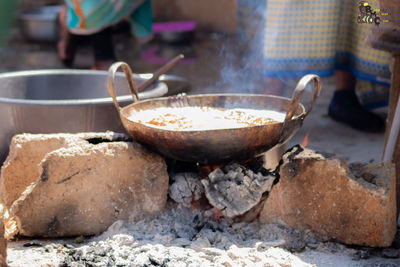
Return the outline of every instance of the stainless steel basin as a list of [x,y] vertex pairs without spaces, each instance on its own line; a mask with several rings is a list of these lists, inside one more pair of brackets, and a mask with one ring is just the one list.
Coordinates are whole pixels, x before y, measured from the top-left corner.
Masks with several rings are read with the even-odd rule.
[[33,41],[56,41],[58,38],[58,23],[57,16],[61,9],[61,6],[45,6],[24,10],[18,14],[18,22],[22,35],[27,39]]
[[[13,135],[20,133],[49,133],[66,132],[70,133],[79,132],[112,130],[123,133],[124,130],[106,87],[107,71],[79,70],[38,70],[36,71],[21,71],[0,74],[0,163],[4,160],[8,153],[8,146]],[[117,78],[118,99],[122,106],[131,103],[132,99],[128,89],[128,84],[121,72],[121,79]],[[164,82],[158,82],[138,95],[142,99],[162,96],[168,93],[168,88]],[[145,80],[139,75],[134,75],[138,85]]]

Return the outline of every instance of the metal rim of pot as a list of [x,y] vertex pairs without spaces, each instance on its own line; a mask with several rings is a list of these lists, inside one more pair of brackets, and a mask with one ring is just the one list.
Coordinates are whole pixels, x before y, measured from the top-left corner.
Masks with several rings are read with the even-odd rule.
[[[84,99],[51,100],[47,100],[25,99],[16,98],[0,97],[0,103],[21,104],[36,105],[40,106],[41,105],[53,106],[58,105],[80,105],[103,104],[111,104],[113,101],[111,97],[92,98]],[[0,80],[4,78],[23,77],[47,75],[78,75],[82,74],[91,75],[101,75],[106,77],[108,73],[107,71],[94,70],[60,69],[51,69],[45,70],[27,70],[11,72],[1,73],[0,76]],[[139,99],[156,97],[164,95],[168,92],[168,88],[166,84],[162,82],[158,82],[159,86],[156,90],[150,90],[139,93]],[[124,95],[122,96],[118,96],[118,101],[127,102],[132,97],[128,95]],[[116,75],[123,75],[122,73]]]
[[57,17],[62,7],[61,5],[54,5],[50,6],[36,7],[32,8],[23,10],[18,13],[18,18],[23,20],[27,20],[48,21],[53,21],[58,18]]

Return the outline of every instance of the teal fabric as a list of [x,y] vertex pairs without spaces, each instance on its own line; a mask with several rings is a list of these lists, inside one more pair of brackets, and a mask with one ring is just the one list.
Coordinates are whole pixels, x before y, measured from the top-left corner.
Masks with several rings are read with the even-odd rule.
[[136,36],[138,38],[145,38],[151,34],[152,30],[153,19],[152,18],[152,12],[151,1],[145,1],[142,5],[137,8],[131,15],[131,26],[132,34]]
[[151,34],[152,30],[152,17],[151,0],[116,0],[112,1],[108,0],[65,0],[67,7],[67,25],[71,32],[77,34],[93,34],[116,23],[125,18],[130,18],[132,33],[139,38],[145,38]]

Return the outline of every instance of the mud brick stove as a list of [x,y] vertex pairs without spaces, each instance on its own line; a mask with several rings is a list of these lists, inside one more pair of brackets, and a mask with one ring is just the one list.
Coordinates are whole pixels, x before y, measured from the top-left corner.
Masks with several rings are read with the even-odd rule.
[[[347,244],[383,247],[391,246],[396,231],[395,178],[392,164],[363,165],[348,166],[343,160],[330,158],[314,151],[297,146],[288,150],[275,170],[266,169],[261,158],[254,158],[249,161],[239,161],[217,166],[201,165],[167,160],[135,143],[125,136],[112,133],[79,134],[18,135],[13,138],[10,154],[2,170],[1,193],[9,202],[16,198],[10,205],[3,202],[9,213],[6,223],[6,231],[9,237],[58,237],[98,235],[77,248],[57,243],[46,245],[47,252],[40,252],[42,257],[54,255],[68,267],[74,262],[89,263],[94,261],[114,263],[138,264],[155,261],[161,264],[168,259],[172,264],[190,259],[197,263],[227,261],[234,265],[245,259],[254,264],[248,257],[259,258],[262,263],[275,246],[282,247],[292,251],[300,251],[307,247],[319,246],[318,242],[332,240]],[[248,251],[240,246],[251,247],[255,250]]]
[[[44,253],[58,254],[61,266],[71,266],[74,262],[96,265],[96,261],[107,265],[159,265],[170,266],[190,260],[195,264],[213,263],[225,265],[267,263],[273,258],[277,263],[286,264],[271,255],[275,247],[282,247],[292,251],[301,251],[306,247],[318,247],[319,242],[333,240],[346,244],[376,247],[389,247],[396,235],[396,206],[395,173],[393,164],[357,164],[349,166],[344,160],[333,158],[298,145],[286,151],[275,169],[267,169],[264,158],[257,155],[289,139],[302,124],[320,90],[319,77],[307,74],[298,84],[291,99],[252,95],[205,95],[141,101],[123,108],[119,108],[113,89],[113,79],[109,79],[109,89],[125,127],[137,143],[126,135],[111,133],[52,134],[44,135],[23,134],[14,136],[8,157],[2,168],[0,190],[2,198],[2,209],[7,237],[58,237],[82,236],[79,242],[85,242],[78,248],[51,242]],[[288,111],[283,121],[274,124],[217,131],[163,131],[131,122],[127,118],[130,111],[150,108],[162,105],[204,105],[208,106],[268,108]],[[311,104],[306,110],[299,103],[304,88],[309,81],[314,81],[314,92]],[[131,77],[128,66],[118,63],[110,71],[112,77],[120,66]],[[86,243],[83,236],[96,236]],[[135,96],[134,81],[132,92]]]

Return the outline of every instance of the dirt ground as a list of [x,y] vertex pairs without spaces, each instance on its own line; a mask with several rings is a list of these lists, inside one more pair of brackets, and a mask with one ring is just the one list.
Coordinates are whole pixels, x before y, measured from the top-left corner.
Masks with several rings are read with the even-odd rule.
[[[121,34],[115,36],[117,57],[131,66],[134,72],[141,73],[155,71],[166,59],[171,58],[179,53],[184,53],[186,57],[184,61],[173,69],[170,73],[184,77],[191,83],[192,87],[188,94],[226,92],[263,93],[265,88],[261,72],[257,66],[258,55],[249,55],[245,50],[246,46],[236,46],[237,38],[214,33],[199,33],[191,45],[170,45],[154,42],[144,45],[139,45],[129,38]],[[323,78],[322,92],[301,129],[289,142],[289,146],[303,141],[304,137],[308,133],[308,147],[320,151],[331,153],[350,162],[381,162],[384,134],[368,134],[357,131],[334,121],[327,116],[327,108],[334,89],[334,77]],[[57,56],[55,43],[34,43],[25,41],[19,34],[14,28],[9,44],[3,48],[0,57],[0,72],[23,70],[57,68],[64,68]],[[301,261],[319,266],[384,266],[399,266],[399,259],[387,259],[375,258],[353,262],[351,254],[339,250],[335,253],[309,250],[304,252],[295,254]],[[90,46],[87,42],[80,47],[76,56],[75,67],[80,69],[89,68],[93,62],[93,58]],[[23,250],[20,243],[10,243],[9,257],[16,261],[21,258]],[[289,81],[282,95],[288,96],[294,88],[296,81]],[[379,113],[385,116],[385,109],[380,109]]]

